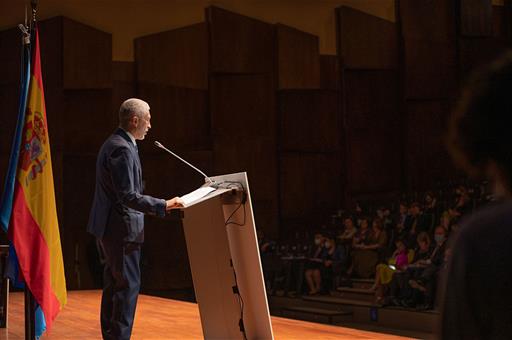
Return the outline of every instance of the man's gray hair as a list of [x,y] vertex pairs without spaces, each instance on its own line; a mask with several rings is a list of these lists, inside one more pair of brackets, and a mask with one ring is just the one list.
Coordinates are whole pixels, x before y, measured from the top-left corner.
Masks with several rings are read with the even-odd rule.
[[149,112],[150,108],[149,104],[141,99],[135,98],[131,98],[124,101],[121,105],[119,111],[119,124],[121,127],[125,127],[130,118],[134,115],[142,118],[146,112]]

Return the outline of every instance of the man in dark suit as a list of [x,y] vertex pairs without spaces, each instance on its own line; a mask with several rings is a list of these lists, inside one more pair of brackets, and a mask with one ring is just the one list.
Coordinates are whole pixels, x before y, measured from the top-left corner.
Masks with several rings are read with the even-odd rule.
[[168,200],[156,198],[142,194],[143,188],[141,167],[136,140],[143,140],[151,126],[150,122],[151,118],[149,104],[139,99],[132,98],[127,100],[121,105],[119,113],[119,128],[105,141],[98,154],[96,166],[96,187],[87,230],[97,238],[100,249],[105,259],[104,284],[101,306],[101,324],[103,339],[130,339],[140,283],[140,269],[139,265],[141,245],[144,239],[144,213],[163,217],[169,209],[180,207],[182,203],[179,197]]

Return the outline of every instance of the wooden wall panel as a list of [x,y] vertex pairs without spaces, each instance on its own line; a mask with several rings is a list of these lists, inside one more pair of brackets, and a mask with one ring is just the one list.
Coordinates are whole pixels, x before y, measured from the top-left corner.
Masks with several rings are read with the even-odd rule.
[[210,61],[210,72],[219,73],[263,73],[272,72],[274,66],[275,42],[274,37],[275,35],[274,26],[270,24],[216,7],[210,7],[206,9],[206,19],[209,31]]
[[11,84],[9,85],[0,85],[0,106],[2,111],[0,115],[0,154],[5,154],[9,155],[16,126],[18,114],[18,109],[19,87],[15,84]]
[[[171,155],[161,150],[156,149],[158,153],[154,154],[143,152],[139,152],[143,170],[143,178],[145,182],[145,192],[150,195],[157,197],[168,199],[188,193],[205,183],[203,177],[192,169]],[[187,151],[178,148],[173,151],[200,169],[208,175],[212,176],[213,164],[213,156],[211,151]],[[150,141],[144,141],[139,144],[148,143]]]
[[349,71],[348,69],[344,74],[345,91],[344,95],[346,127],[349,131],[353,129],[364,130],[381,130],[394,131],[400,127],[400,115],[398,107],[398,75],[396,71],[372,70],[365,71],[359,70]]
[[137,67],[137,81],[147,83],[157,83],[170,86],[199,89],[206,89],[208,86],[208,40],[206,24],[202,23],[190,26],[137,38],[134,43],[136,67]]
[[[77,91],[73,90],[65,91],[64,97],[63,110],[59,112],[55,112],[59,120],[52,122],[51,129],[59,129],[58,133],[60,138],[60,147],[56,147],[67,152],[97,152],[104,141],[113,131],[117,123],[113,121],[112,113],[111,94],[111,90],[81,90]],[[85,125],[89,126],[84,128]]]
[[96,154],[87,155],[81,154],[64,154],[62,161],[63,166],[62,173],[63,177],[58,176],[58,173],[54,173],[54,178],[62,178],[63,199],[63,217],[59,222],[61,233],[61,240],[63,251],[64,265],[68,289],[92,289],[99,288],[98,275],[101,270],[95,261],[94,252],[90,252],[90,247],[94,247],[94,237],[88,234],[86,229],[95,188],[95,172]]
[[344,108],[346,153],[345,157],[346,175],[346,183],[349,197],[355,194],[397,190],[400,186],[402,157],[401,152],[402,121],[398,103],[398,72],[391,70],[347,70],[344,74],[344,85],[345,91],[343,96]]
[[451,107],[451,103],[447,101],[416,101],[407,103],[405,156],[405,167],[407,175],[407,184],[409,188],[419,190],[430,187],[438,179],[452,178],[455,172],[449,155],[445,147],[444,140],[446,129],[447,120]]
[[45,94],[47,89],[53,89],[57,88],[62,89],[63,85],[64,72],[63,61],[64,56],[63,49],[63,33],[62,29],[63,17],[55,17],[46,20],[40,21],[38,23],[40,35],[40,43],[41,61]]
[[455,10],[456,0],[399,0],[398,4],[399,18],[402,28],[402,34],[405,39],[422,40],[433,42],[453,42],[456,38],[456,29]]
[[249,183],[254,211],[256,220],[256,226],[275,233],[278,221],[278,179],[277,146],[275,137],[251,136],[228,136],[216,137],[214,141],[214,175],[226,174],[246,171],[248,174]]
[[112,121],[115,127],[118,123],[118,115],[120,106],[124,100],[131,98],[136,96],[135,69],[135,62],[126,62],[116,61],[112,63]]
[[[166,145],[172,148],[184,148],[188,150],[192,150],[211,149],[210,120],[208,109],[208,94],[206,90],[179,88],[160,84],[148,83],[138,83],[138,97],[148,102],[151,108],[151,113],[152,117],[151,121],[152,127],[150,131],[149,140],[157,140]],[[152,144],[144,143],[141,149],[147,152],[154,152],[158,150]]]
[[277,118],[275,110],[275,95],[273,83],[273,78],[271,74],[249,75],[240,74],[236,75],[215,75],[210,78],[210,105],[211,111],[212,133],[214,137],[219,136],[275,136],[277,132]]
[[506,40],[510,41],[512,37],[512,25],[509,24],[512,22],[512,4],[509,3],[504,6],[492,6],[492,25],[493,29],[492,36],[502,38]]
[[339,97],[337,91],[313,90],[292,90],[288,91],[281,91],[278,95],[280,122],[280,151],[334,151],[339,150],[340,141],[339,136],[341,127],[339,107]]
[[62,17],[62,37],[63,43],[62,47],[63,59],[63,87],[66,89],[99,89],[112,87],[111,73],[112,53],[112,35],[83,24],[64,17]]
[[489,36],[492,34],[493,26],[492,20],[493,20],[492,0],[460,0],[459,5],[460,10],[459,14],[460,16],[460,35],[468,37],[478,37]]
[[421,40],[406,39],[404,43],[405,55],[405,95],[407,99],[429,99],[452,98],[456,95],[457,87],[457,71],[456,48],[454,43],[432,42]]
[[336,9],[337,24],[336,33],[337,39],[338,54],[345,68],[372,69],[383,69],[396,68],[398,60],[398,39],[396,24],[388,21],[359,11],[345,6]]
[[19,86],[20,78],[20,72],[21,42],[22,35],[20,30],[16,28],[0,31],[0,74],[2,75],[0,78],[0,85],[10,84],[15,86]]
[[368,131],[360,130],[355,130],[348,132],[347,137],[348,141],[346,163],[347,161],[347,189],[350,196],[366,193],[371,193],[395,191],[399,189],[401,185],[401,167],[402,157],[401,152],[402,148],[400,131],[396,131],[384,129],[378,130],[372,130]]
[[319,47],[319,38],[316,36],[279,23],[276,27],[277,35],[276,39],[277,47],[277,59],[278,89],[320,88],[320,70]]
[[141,267],[143,280],[141,289],[144,291],[167,290],[178,289],[193,286],[188,258],[184,233],[180,219],[167,217],[164,219],[148,216],[145,221],[145,241],[143,246]]
[[[145,217],[145,243],[142,264],[143,290],[166,290],[192,286],[191,277],[183,231],[180,219],[172,213],[164,219],[149,216]],[[181,196],[201,186],[204,182],[202,176],[189,167],[165,152],[157,150],[156,154],[146,153],[140,148],[140,156],[143,169],[143,176],[146,194],[165,199],[169,199],[176,196]],[[186,151],[178,148],[173,150],[178,154],[202,170],[208,175],[212,174],[212,151]],[[147,144],[152,147],[148,141],[143,141],[138,145]]]
[[339,90],[340,86],[340,74],[338,57],[334,55],[320,55],[320,89],[326,89]]
[[300,218],[304,219],[304,224],[309,223],[308,218],[321,216],[324,218],[331,215],[335,211],[340,208],[341,200],[341,161],[337,153],[282,153],[280,157],[280,186],[281,194],[280,198],[281,216],[286,220],[293,218]]

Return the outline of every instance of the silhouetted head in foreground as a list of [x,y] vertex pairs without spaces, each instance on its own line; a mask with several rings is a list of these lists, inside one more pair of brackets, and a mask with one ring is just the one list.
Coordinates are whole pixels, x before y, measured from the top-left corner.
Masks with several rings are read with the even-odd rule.
[[493,181],[496,195],[510,198],[512,173],[512,52],[509,52],[490,64],[480,69],[471,76],[452,115],[449,128],[448,147],[456,163],[474,177],[486,176]]

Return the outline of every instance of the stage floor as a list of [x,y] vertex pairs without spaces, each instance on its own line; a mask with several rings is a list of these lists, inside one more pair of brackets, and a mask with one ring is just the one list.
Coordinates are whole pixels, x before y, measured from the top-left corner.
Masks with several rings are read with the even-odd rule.
[[[136,340],[179,339],[202,339],[202,333],[198,308],[197,304],[144,295],[140,295],[139,299],[132,338]],[[100,291],[70,291],[68,295],[68,303],[57,318],[50,335],[45,335],[43,339],[61,340],[66,339],[101,339],[99,321]],[[300,321],[277,317],[272,317],[272,322],[275,340],[294,339],[406,339],[398,336],[370,332],[336,326],[332,326]],[[11,293],[9,305],[9,329],[0,329],[0,339],[24,339],[23,293]]]

